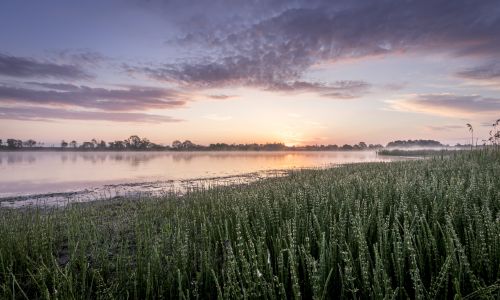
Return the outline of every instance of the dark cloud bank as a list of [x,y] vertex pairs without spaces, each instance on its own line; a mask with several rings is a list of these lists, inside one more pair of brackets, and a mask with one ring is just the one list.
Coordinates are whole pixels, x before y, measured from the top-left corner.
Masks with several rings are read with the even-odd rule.
[[77,86],[72,84],[60,83],[55,84],[51,83],[27,82],[28,85],[38,87],[37,89],[20,87],[0,86],[0,105],[0,119],[23,120],[37,121],[55,119],[94,120],[125,122],[153,123],[168,122],[177,122],[182,120],[166,116],[134,112],[135,111],[144,111],[150,109],[167,109],[181,107],[186,104],[185,96],[173,90],[135,87],[130,87],[126,89],[115,89],[93,88],[85,86]]
[[22,78],[29,78],[33,77],[46,78],[69,79],[71,80],[90,79],[92,76],[76,65],[66,64],[58,64],[51,62],[45,62],[36,60],[32,58],[20,57],[8,55],[0,53],[0,75]]
[[83,120],[123,122],[152,123],[179,122],[183,120],[170,117],[151,114],[139,113],[126,113],[112,112],[90,111],[81,111],[64,109],[41,107],[0,107],[0,119],[35,121],[46,121],[56,119]]
[[480,66],[466,70],[461,71],[456,73],[460,77],[478,80],[492,80],[496,81],[500,80],[500,61],[489,64]]
[[69,84],[30,83],[30,84],[47,88],[46,90],[5,86],[0,86],[0,103],[18,103],[61,106],[68,106],[98,109],[112,111],[123,111],[174,108],[186,105],[186,100],[183,100],[184,96],[176,91],[164,89],[147,88],[131,87],[127,89],[116,89],[94,88]]
[[[215,14],[212,18],[208,17],[209,28],[218,28],[217,34],[200,34],[198,29],[186,27],[187,32],[182,44],[192,47],[206,47],[216,51],[219,55],[177,63],[168,63],[154,67],[134,67],[130,69],[147,75],[158,80],[202,88],[209,88],[236,85],[254,86],[272,90],[287,91],[316,91],[335,98],[345,98],[344,93],[337,95],[335,85],[319,84],[301,79],[307,69],[320,62],[415,51],[428,52],[443,52],[458,56],[472,55],[492,59],[499,58],[500,40],[500,2],[496,0],[475,1],[471,0],[437,0],[403,1],[397,0],[375,1],[295,1],[286,5],[281,1],[259,2],[262,8],[268,5],[274,14],[265,14],[266,17],[255,17],[253,24],[245,12],[240,12],[247,17],[239,23],[234,20],[236,30],[219,24],[221,17]],[[483,76],[485,71],[475,70],[475,75],[470,73],[464,75]],[[330,94],[324,90],[329,88],[333,89]],[[238,15],[238,11],[232,11],[232,15]],[[172,5],[182,6],[174,1]],[[490,76],[496,73],[486,72]]]

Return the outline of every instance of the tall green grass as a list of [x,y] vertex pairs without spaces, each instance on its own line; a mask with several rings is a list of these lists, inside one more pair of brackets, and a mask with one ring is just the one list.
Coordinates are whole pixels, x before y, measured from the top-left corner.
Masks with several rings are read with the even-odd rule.
[[296,172],[287,177],[268,179],[245,186],[222,187],[192,192],[179,198],[112,201],[70,206],[63,209],[36,209],[0,210],[0,297],[7,299],[156,299],[179,298],[183,299],[224,298],[237,299],[314,298],[390,299],[499,298],[500,281],[500,151],[477,151],[416,161],[348,165],[328,170],[308,170]]

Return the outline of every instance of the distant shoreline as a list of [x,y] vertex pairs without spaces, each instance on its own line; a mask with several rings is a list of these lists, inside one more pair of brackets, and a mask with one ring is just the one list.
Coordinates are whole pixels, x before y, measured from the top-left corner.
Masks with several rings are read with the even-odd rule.
[[[334,149],[312,148],[303,149],[305,148],[295,148],[291,147],[286,149],[240,149],[107,149],[92,149],[74,148],[46,147],[35,147],[31,148],[20,148],[16,149],[0,148],[0,152],[174,152],[172,153],[179,152],[368,152],[373,151],[377,152],[385,150],[392,150],[397,149],[403,151],[411,151],[416,149],[411,147],[405,148],[402,147],[398,148],[386,148],[388,147],[372,149],[340,149],[342,148]],[[451,150],[460,150],[469,149],[469,147],[461,147],[451,146],[449,147],[426,147],[425,149],[430,151]]]

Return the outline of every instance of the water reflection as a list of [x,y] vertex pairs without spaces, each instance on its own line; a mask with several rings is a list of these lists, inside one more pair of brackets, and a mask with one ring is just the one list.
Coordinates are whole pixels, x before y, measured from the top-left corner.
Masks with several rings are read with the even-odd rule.
[[23,153],[23,155],[19,155],[20,153],[5,152],[1,152],[0,155],[0,166],[4,164],[4,163],[9,165],[16,164],[26,163],[31,164],[36,162],[36,155],[32,153],[28,154]]
[[224,176],[229,176],[267,170],[314,167],[322,167],[332,164],[391,160],[392,158],[377,156],[375,152],[342,152],[337,152],[0,152],[0,197],[41,193],[64,192],[92,188],[109,184],[116,184],[155,181],[178,180]]

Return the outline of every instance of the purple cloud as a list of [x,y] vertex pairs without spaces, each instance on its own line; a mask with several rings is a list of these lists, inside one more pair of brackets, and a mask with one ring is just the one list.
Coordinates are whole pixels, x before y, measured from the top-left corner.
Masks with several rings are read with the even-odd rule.
[[225,100],[237,97],[233,95],[217,94],[215,95],[207,95],[208,98],[218,100]]
[[480,66],[457,72],[457,76],[464,78],[478,80],[500,80],[500,63],[496,62],[485,65]]
[[268,90],[294,93],[295,92],[314,92],[319,94],[324,97],[338,99],[351,99],[356,98],[366,93],[371,86],[369,83],[362,81],[338,81],[330,84],[318,83],[314,83],[302,81],[289,82],[275,83],[269,86]]
[[86,86],[79,86],[67,84],[31,83],[46,88],[45,90],[6,86],[0,86],[0,103],[9,104],[25,104],[48,105],[89,108],[113,111],[124,111],[137,110],[177,108],[185,105],[187,101],[186,96],[174,90],[170,90],[157,88],[131,87],[124,89],[116,89],[94,88]]
[[76,65],[64,64],[58,64],[50,62],[44,62],[35,60],[31,58],[20,57],[12,56],[0,53],[0,75],[13,77],[28,78],[35,77],[44,78],[73,79],[87,79],[92,78],[92,76]]
[[462,115],[466,115],[482,113],[486,113],[495,114],[500,113],[500,98],[488,98],[477,95],[468,95],[468,96],[449,94],[421,94],[393,103],[393,105],[396,109],[428,113],[432,114],[454,116],[462,114]]
[[[223,26],[217,15],[208,15],[211,25],[207,32],[196,29],[184,28],[188,32],[182,44],[192,48],[199,47],[210,55],[201,59],[191,59],[180,62],[144,67],[128,67],[132,71],[144,73],[150,77],[158,80],[196,88],[209,88],[240,85],[271,89],[275,86],[292,85],[310,85],[304,90],[325,89],[321,84],[313,82],[305,83],[302,76],[311,66],[322,61],[331,61],[407,52],[446,52],[452,55],[472,55],[497,58],[500,45],[500,3],[495,0],[473,1],[466,0],[376,1],[354,1],[295,1],[291,3],[272,2],[273,13],[253,16],[253,23],[246,18],[237,26]],[[331,95],[336,98],[343,95],[332,91]],[[266,8],[266,3],[262,2],[259,6]]]
[[448,125],[432,126],[433,125],[425,127],[432,131],[449,131],[457,129],[462,129],[465,127],[462,125]]
[[32,121],[46,121],[62,119],[75,120],[85,120],[122,122],[151,123],[180,122],[182,120],[166,116],[141,113],[126,113],[86,111],[78,111],[54,108],[38,107],[0,107],[0,119]]
[[71,64],[78,65],[78,66],[83,65],[95,66],[104,61],[110,59],[100,53],[89,49],[66,49],[64,50],[56,51],[55,53],[57,58],[60,60],[65,61]]

